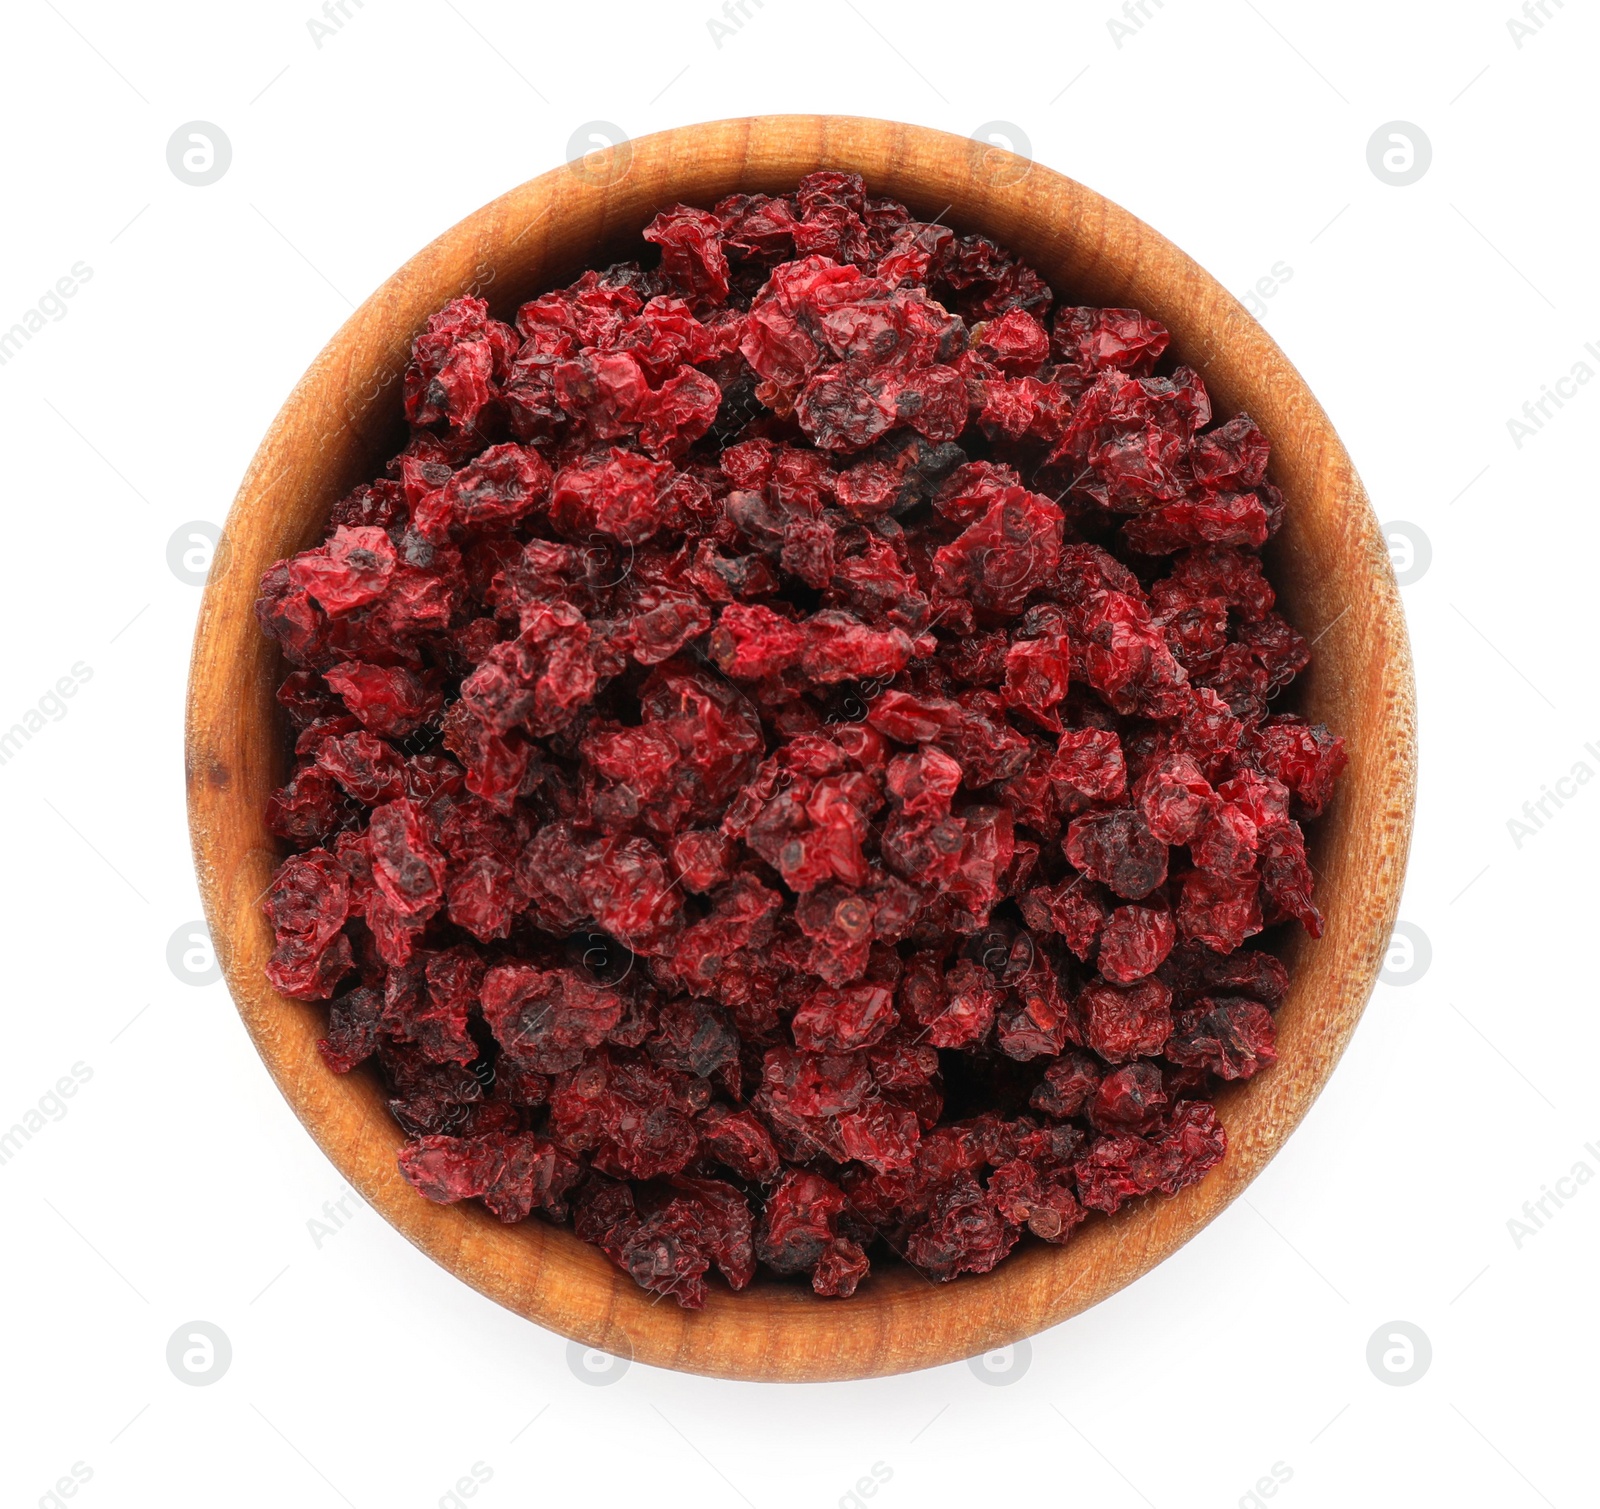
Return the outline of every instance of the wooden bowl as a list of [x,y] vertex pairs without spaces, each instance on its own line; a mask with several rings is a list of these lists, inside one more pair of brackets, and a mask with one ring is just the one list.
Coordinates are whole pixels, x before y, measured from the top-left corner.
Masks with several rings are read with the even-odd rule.
[[[1411,830],[1414,781],[1414,686],[1400,602],[1384,541],[1344,448],[1304,382],[1263,329],[1200,266],[1129,213],[1050,169],[958,136],[869,119],[798,115],[725,121],[671,130],[607,149],[518,187],[458,224],[406,264],[345,323],[290,396],[253,460],[226,524],[226,545],[203,595],[191,670],[186,745],[191,836],[210,929],[233,996],[258,1049],[294,1110],[348,1181],[414,1244],[505,1307],[584,1344],[657,1365],[740,1379],[852,1379],[937,1365],[1005,1345],[1085,1309],[1147,1272],[1219,1213],[1281,1147],[1331,1073],[1367,1000],[1391,934]],[[439,1206],[420,1198],[396,1172],[401,1135],[374,1077],[329,1073],[316,1051],[326,1010],[276,995],[262,975],[273,941],[259,905],[281,851],[262,821],[267,792],[286,778],[286,739],[273,694],[284,668],[251,611],[263,569],[318,540],[333,502],[376,472],[401,441],[399,376],[427,315],[461,292],[479,292],[506,319],[522,301],[616,255],[662,207],[678,200],[707,206],[730,191],[784,191],[814,168],[850,169],[928,218],[987,233],[1018,252],[1072,301],[1144,309],[1171,329],[1174,352],[1202,373],[1220,416],[1249,411],[1273,443],[1271,475],[1290,503],[1270,564],[1285,613],[1317,644],[1313,667],[1297,686],[1300,710],[1346,735],[1352,759],[1333,805],[1309,835],[1327,934],[1287,943],[1292,985],[1279,1013],[1278,1064],[1217,1101],[1230,1141],[1225,1160],[1194,1187],[1091,1220],[1063,1247],[1026,1242],[993,1273],[937,1286],[905,1266],[875,1272],[851,1300],[820,1300],[798,1284],[758,1281],[738,1295],[718,1286],[698,1314],[656,1301],[575,1236],[534,1220],[505,1227],[473,1203]]]

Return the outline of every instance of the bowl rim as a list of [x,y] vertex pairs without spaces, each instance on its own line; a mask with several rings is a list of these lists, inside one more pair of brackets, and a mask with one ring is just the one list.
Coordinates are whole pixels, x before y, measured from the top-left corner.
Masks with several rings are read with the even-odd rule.
[[[352,1186],[412,1243],[491,1299],[579,1343],[652,1364],[729,1378],[793,1381],[870,1377],[957,1361],[1022,1339],[1084,1310],[1142,1276],[1221,1213],[1280,1148],[1320,1092],[1363,1012],[1392,932],[1410,840],[1415,786],[1415,703],[1409,647],[1394,572],[1368,499],[1328,418],[1267,332],[1200,266],[1125,210],[1063,175],[985,143],[922,127],[858,117],[797,114],[691,124],[619,143],[519,185],[467,217],[413,256],[346,320],[292,391],[257,450],[234,501],[198,614],[187,697],[185,750],[190,832],[206,917],[231,995],[257,1049],[295,1113]],[[1065,1246],[1021,1248],[991,1273],[937,1286],[903,1266],[875,1273],[850,1300],[820,1300],[796,1286],[760,1281],[739,1295],[717,1286],[702,1312],[659,1306],[572,1233],[532,1221],[504,1227],[476,1205],[432,1206],[400,1178],[392,1155],[403,1138],[368,1075],[333,1076],[315,1051],[325,1010],[279,997],[260,974],[272,937],[258,906],[278,852],[263,824],[260,797],[282,762],[271,724],[278,652],[257,630],[251,608],[262,563],[310,542],[343,489],[379,469],[386,394],[425,315],[462,291],[556,285],[605,244],[643,225],[642,210],[679,200],[705,204],[738,187],[776,189],[819,167],[862,172],[871,189],[920,205],[947,194],[956,227],[984,230],[1096,303],[1132,303],[1163,320],[1225,414],[1248,407],[1274,444],[1273,474],[1291,503],[1271,574],[1291,579],[1296,611],[1343,630],[1361,677],[1311,674],[1311,705],[1352,708],[1340,731],[1361,734],[1339,794],[1310,839],[1325,881],[1341,887],[1321,943],[1290,943],[1292,986],[1280,1013],[1280,1062],[1216,1101],[1231,1144],[1222,1164],[1177,1196],[1145,1200],[1087,1224]]]

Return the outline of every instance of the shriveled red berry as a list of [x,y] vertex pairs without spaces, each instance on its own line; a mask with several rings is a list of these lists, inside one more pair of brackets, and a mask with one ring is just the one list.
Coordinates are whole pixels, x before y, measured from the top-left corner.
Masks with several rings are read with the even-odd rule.
[[1091,879],[1101,882],[1118,895],[1134,901],[1143,898],[1165,882],[1167,874],[1167,845],[1154,835],[1138,812],[1125,807],[1074,819],[1062,844],[1067,860]]
[[1220,1160],[1226,1149],[1226,1136],[1210,1103],[1186,1100],[1152,1136],[1102,1135],[1073,1167],[1080,1199],[1089,1208],[1112,1212],[1132,1198],[1158,1191],[1169,1195],[1196,1181]]
[[767,1198],[756,1232],[756,1251],[761,1260],[780,1273],[810,1272],[815,1269],[838,1235],[838,1221],[846,1206],[845,1193],[820,1175],[801,1170],[789,1170]]
[[1176,914],[1180,936],[1201,943],[1218,953],[1229,953],[1238,948],[1246,938],[1260,931],[1263,921],[1259,900],[1260,881],[1254,876],[1237,879],[1225,878],[1194,871],[1184,878]]
[[1215,794],[1195,760],[1189,754],[1177,753],[1166,757],[1151,767],[1140,780],[1135,790],[1135,803],[1151,832],[1165,844],[1188,844],[1197,836],[1216,803]]
[[1046,1070],[1044,1078],[1032,1094],[1030,1106],[1050,1116],[1065,1119],[1078,1116],[1095,1096],[1101,1082],[1103,1066],[1086,1054],[1075,1050],[1052,1062]]
[[502,1221],[515,1222],[526,1218],[537,1207],[558,1218],[566,1215],[564,1196],[581,1173],[577,1164],[539,1135],[522,1132],[463,1137],[426,1136],[402,1149],[399,1160],[401,1171],[412,1185],[427,1198],[442,1204],[478,1196]]
[[1170,911],[1163,905],[1158,907],[1130,904],[1114,908],[1101,933],[1097,964],[1105,980],[1117,984],[1128,984],[1154,973],[1170,952],[1176,940],[1176,927]]
[[1089,1119],[1096,1129],[1104,1132],[1146,1134],[1155,1129],[1167,1104],[1161,1070],[1150,1062],[1140,1062],[1116,1069],[1103,1078],[1088,1106]]
[[1077,1003],[1086,1044],[1109,1063],[1121,1063],[1159,1053],[1172,1031],[1171,990],[1159,980],[1149,979],[1124,987],[1095,982],[1085,987]]
[[1193,1008],[1179,1013],[1163,1054],[1176,1064],[1203,1068],[1226,1080],[1251,1077],[1260,1067],[1276,1060],[1274,1020],[1261,1004],[1245,997],[1204,998]]

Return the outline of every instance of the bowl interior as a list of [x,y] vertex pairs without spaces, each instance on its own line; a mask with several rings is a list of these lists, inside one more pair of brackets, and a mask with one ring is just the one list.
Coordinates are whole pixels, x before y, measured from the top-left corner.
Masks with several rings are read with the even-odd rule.
[[[688,127],[626,143],[522,185],[452,229],[403,267],[348,320],[291,395],[244,478],[202,606],[191,675],[187,751],[192,837],[210,927],[238,1009],[289,1102],[349,1181],[413,1242],[501,1304],[584,1343],[657,1364],[734,1377],[795,1379],[864,1376],[936,1364],[1005,1344],[1083,1309],[1147,1271],[1219,1212],[1273,1155],[1323,1085],[1365,1004],[1392,927],[1411,823],[1414,751],[1411,675],[1404,626],[1386,549],[1349,460],[1322,411],[1271,339],[1212,278],[1140,221],[1067,178],[982,144],[914,127],[842,117],[772,117]],[[993,1273],[937,1286],[905,1265],[876,1270],[850,1301],[819,1301],[801,1286],[759,1280],[741,1295],[716,1288],[701,1313],[657,1304],[573,1234],[533,1221],[506,1228],[475,1205],[431,1206],[399,1178],[394,1154],[404,1139],[371,1075],[333,1076],[315,1052],[326,1010],[278,997],[261,974],[273,940],[258,906],[280,854],[262,819],[267,793],[287,775],[287,740],[274,694],[284,666],[253,620],[255,586],[267,566],[319,539],[334,501],[380,469],[403,441],[398,385],[414,338],[431,312],[462,292],[478,293],[501,316],[587,267],[639,254],[638,232],[666,203],[709,204],[731,191],[782,191],[819,166],[852,169],[923,216],[987,234],[1018,251],[1071,302],[1138,307],[1168,325],[1176,354],[1203,375],[1219,417],[1247,410],[1273,442],[1272,477],[1289,501],[1285,525],[1268,555],[1282,610],[1317,646],[1312,668],[1296,685],[1297,710],[1346,734],[1352,758],[1335,801],[1307,837],[1328,932],[1315,945],[1297,934],[1282,939],[1292,985],[1279,1013],[1279,1063],[1216,1101],[1230,1140],[1225,1161],[1189,1190],[1092,1219],[1063,1247],[1026,1243]]]

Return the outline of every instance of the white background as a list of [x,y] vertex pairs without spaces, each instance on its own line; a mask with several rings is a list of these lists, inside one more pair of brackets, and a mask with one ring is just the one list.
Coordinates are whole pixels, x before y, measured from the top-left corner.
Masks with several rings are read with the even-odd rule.
[[[0,370],[6,537],[0,729],[19,719],[80,661],[93,676],[0,771],[8,964],[0,1128],[25,1115],[76,1062],[93,1076],[0,1170],[5,1225],[0,1481],[5,1503],[31,1507],[78,1463],[77,1504],[434,1507],[479,1463],[483,1509],[565,1500],[832,1509],[879,1463],[878,1506],[1023,1500],[1178,1508],[1239,1505],[1281,1463],[1275,1505],[1593,1505],[1596,1180],[1517,1242],[1508,1223],[1579,1160],[1600,1172],[1592,938],[1600,790],[1587,784],[1519,847],[1506,824],[1600,742],[1593,673],[1597,383],[1517,446],[1506,422],[1600,342],[1595,280],[1593,7],[1556,0],[1518,47],[1507,1],[1146,0],[1147,21],[1114,41],[1111,1],[934,8],[914,0],[747,0],[748,22],[716,46],[710,0],[531,8],[500,0],[348,0],[349,21],[315,45],[310,0],[238,5],[9,0],[3,25],[6,234],[0,238],[0,331],[81,260],[93,275]],[[179,717],[198,590],[168,569],[168,538],[195,519],[220,524],[254,447],[293,382],[356,303],[426,241],[490,198],[565,159],[575,130],[599,118],[635,134],[695,120],[790,109],[877,114],[965,133],[1004,117],[1040,159],[1103,191],[1169,235],[1241,296],[1278,262],[1290,268],[1261,316],[1333,415],[1384,518],[1425,534],[1432,565],[1403,591],[1419,670],[1424,775],[1403,917],[1431,941],[1432,966],[1403,986],[1380,984],[1348,1054],[1304,1126],[1243,1200],[1146,1280],[1032,1342],[1031,1364],[992,1388],[966,1364],[861,1385],[741,1386],[634,1367],[604,1388],[579,1381],[563,1340],[506,1314],[430,1263],[364,1207],[318,1243],[309,1226],[342,1185],[276,1093],[219,984],[191,985],[167,965],[168,938],[199,914],[184,825]],[[166,1365],[167,1338],[194,1319],[222,1328],[234,1360],[215,1386],[185,1387]],[[216,122],[234,149],[226,175],[198,188],[168,170],[168,137],[191,120]],[[1368,138],[1397,118],[1423,128],[1434,156],[1419,182],[1396,188],[1368,168]],[[1395,1319],[1422,1328],[1433,1350],[1426,1374],[1397,1388],[1368,1369],[1368,1337]]]

